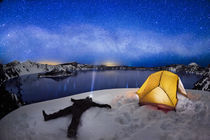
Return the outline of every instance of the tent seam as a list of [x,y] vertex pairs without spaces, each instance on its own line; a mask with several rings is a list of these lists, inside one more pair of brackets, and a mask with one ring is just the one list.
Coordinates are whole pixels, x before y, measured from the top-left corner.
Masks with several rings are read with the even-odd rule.
[[161,88],[167,96],[172,104],[174,107],[174,105],[171,99],[168,95],[165,90]]
[[[160,87],[161,79],[162,79],[162,75],[161,74],[160,83],[159,81],[159,86],[165,93],[169,99],[172,104],[173,105],[174,105],[171,99],[163,88]],[[163,75],[164,70],[162,73]]]
[[[152,89],[145,94],[141,99],[141,100],[149,93],[156,88],[158,87],[156,87]],[[160,78],[158,88],[160,86],[160,82],[162,77],[162,75],[164,71],[163,71],[160,76]],[[151,76],[150,74],[149,78]],[[145,89],[144,88],[144,90],[145,90]],[[164,90],[164,92],[165,92],[165,91]]]

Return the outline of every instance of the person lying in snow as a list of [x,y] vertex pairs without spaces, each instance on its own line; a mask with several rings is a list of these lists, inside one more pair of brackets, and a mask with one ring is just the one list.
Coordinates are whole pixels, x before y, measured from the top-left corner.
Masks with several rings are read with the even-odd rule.
[[111,106],[107,104],[99,104],[92,101],[92,98],[88,97],[84,98],[86,99],[78,99],[78,100],[71,98],[71,100],[73,103],[73,105],[63,109],[59,111],[52,114],[47,115],[44,110],[42,111],[45,122],[46,121],[57,118],[61,116],[66,116],[64,115],[72,114],[72,120],[68,128],[67,135],[69,137],[75,137],[77,132],[77,130],[81,117],[83,113],[84,112],[88,109],[92,107],[109,108],[111,109]]

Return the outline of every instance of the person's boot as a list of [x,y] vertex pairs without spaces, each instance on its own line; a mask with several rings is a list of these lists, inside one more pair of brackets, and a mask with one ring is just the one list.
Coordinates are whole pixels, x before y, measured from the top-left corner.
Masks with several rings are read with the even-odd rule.
[[44,116],[44,121],[47,121],[49,119],[47,114],[46,114],[44,110],[42,110],[43,118]]
[[69,129],[67,133],[67,137],[72,138],[72,137],[76,137],[76,131],[73,129]]

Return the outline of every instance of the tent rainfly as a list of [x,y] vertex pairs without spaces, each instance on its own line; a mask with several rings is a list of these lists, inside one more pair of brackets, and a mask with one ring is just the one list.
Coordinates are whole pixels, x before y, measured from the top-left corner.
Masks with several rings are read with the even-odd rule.
[[150,75],[144,83],[137,92],[137,94],[139,97],[139,103],[140,105],[144,105],[148,104],[157,106],[159,108],[170,110],[175,110],[176,105],[178,100],[177,97],[177,89],[178,91],[178,92],[187,97],[187,94],[182,83],[180,78],[175,74],[171,72],[167,71],[159,71]]

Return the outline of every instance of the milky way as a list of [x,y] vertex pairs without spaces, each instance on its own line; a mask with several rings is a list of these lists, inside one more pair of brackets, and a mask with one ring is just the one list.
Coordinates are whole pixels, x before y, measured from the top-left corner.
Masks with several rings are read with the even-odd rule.
[[29,59],[35,61],[55,61],[64,62],[77,61],[81,63],[99,64],[107,61],[114,62],[119,64],[137,66],[154,66],[178,63],[187,64],[193,61],[201,65],[205,65],[209,64],[210,56],[210,29],[209,1],[190,1],[174,2],[165,0],[157,2],[153,1],[106,1],[84,1],[52,0],[34,1],[30,0],[20,1],[6,1],[0,2],[0,63],[7,63],[15,60],[24,61]]

